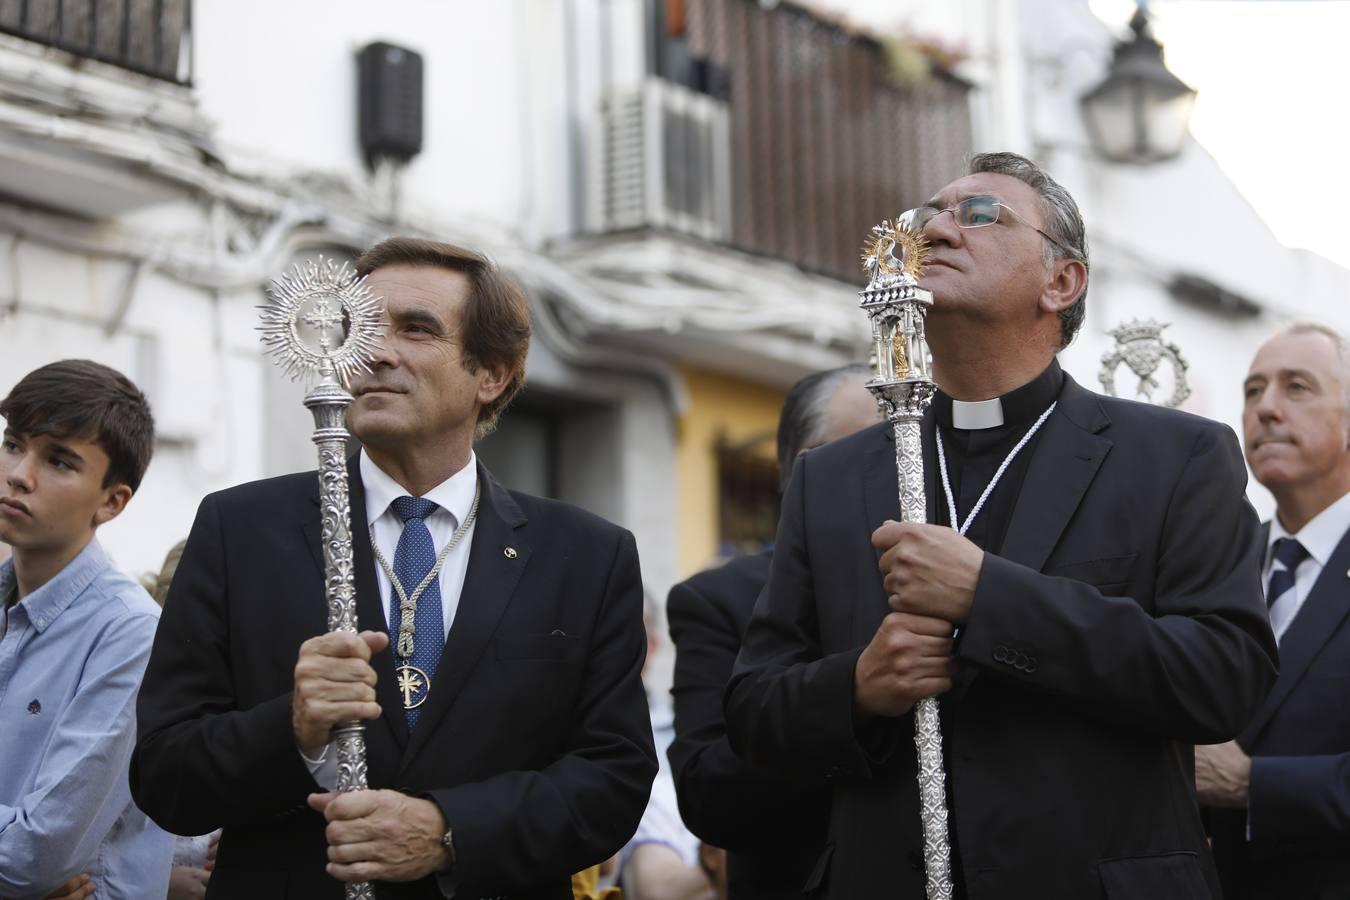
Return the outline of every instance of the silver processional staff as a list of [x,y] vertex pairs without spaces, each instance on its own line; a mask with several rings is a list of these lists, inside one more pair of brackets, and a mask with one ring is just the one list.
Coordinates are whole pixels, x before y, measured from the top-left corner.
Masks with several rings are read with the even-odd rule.
[[[303,400],[313,415],[315,429],[311,437],[318,450],[323,556],[329,631],[358,632],[347,473],[345,413],[353,399],[345,387],[354,373],[368,370],[381,336],[381,317],[378,301],[349,266],[320,258],[295,267],[272,284],[269,304],[260,307],[262,344],[291,378],[319,379]],[[348,792],[367,788],[366,752],[361,722],[346,722],[334,730],[338,791]],[[374,894],[368,882],[347,883],[346,900],[373,900]]]
[[[860,306],[870,316],[875,374],[866,385],[894,430],[901,521],[927,522],[926,486],[920,424],[936,390],[929,367],[929,351],[925,336],[925,319],[933,294],[917,285],[928,246],[923,237],[898,220],[874,226],[863,248],[862,264],[869,278]],[[915,733],[928,900],[953,900],[944,761],[938,703],[934,696],[919,701],[914,707]]]

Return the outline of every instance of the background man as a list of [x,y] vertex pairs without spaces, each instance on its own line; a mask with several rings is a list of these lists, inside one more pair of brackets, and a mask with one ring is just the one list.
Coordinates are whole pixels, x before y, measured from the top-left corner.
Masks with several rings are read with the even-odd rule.
[[[673,688],[676,736],[668,751],[681,815],[688,827],[706,843],[726,849],[727,896],[734,900],[762,900],[798,897],[822,851],[828,814],[828,789],[821,778],[795,781],[746,763],[734,754],[727,738],[721,701],[754,604],[768,579],[772,549],[739,557],[672,587],[666,610],[676,654]],[[802,453],[876,423],[880,415],[874,398],[864,385],[871,372],[864,366],[852,366],[812,374],[798,381],[784,400],[777,438],[780,487],[785,487],[795,459]]]
[[[327,634],[316,476],[312,472],[248,484],[210,496],[203,502],[173,583],[138,707],[141,733],[131,772],[132,790],[141,806],[170,830],[191,835],[224,826],[210,888],[212,897],[340,897],[338,879],[404,882],[379,888],[388,897],[509,895],[527,900],[570,897],[570,875],[611,856],[635,830],[656,768],[640,673],[644,652],[641,580],[631,534],[573,507],[508,491],[477,463],[471,447],[522,385],[530,327],[525,296],[477,253],[446,244],[395,237],[372,248],[356,264],[385,309],[386,333],[370,374],[353,379],[349,426],[364,448],[348,463],[360,636]],[[366,719],[370,791],[336,795],[331,728],[350,718]],[[413,611],[413,654],[395,659],[387,638],[401,623],[399,591],[410,596],[426,581]],[[396,679],[394,667],[409,664],[426,673],[426,684]]]
[[728,692],[727,721],[733,747],[756,764],[790,764],[834,780],[829,840],[833,850],[807,884],[832,898],[925,896],[912,709],[920,698],[942,693],[955,877],[960,895],[976,900],[1195,897],[1218,895],[1187,763],[1177,744],[1226,741],[1243,726],[1273,682],[1275,649],[1260,595],[1256,516],[1244,499],[1245,471],[1232,431],[1207,419],[1089,393],[1061,371],[1054,357],[1082,323],[1088,272],[1084,228],[1073,198],[1034,164],[1013,154],[986,154],[909,218],[933,246],[921,282],[935,294],[928,329],[940,392],[923,424],[930,523],[898,523],[895,453],[889,425],[877,426],[802,456],[785,497],[768,585],[754,611]]
[[1350,346],[1341,334],[1318,324],[1297,324],[1272,337],[1256,354],[1244,384],[1244,440],[1246,456],[1254,476],[1273,493],[1278,507],[1261,540],[1266,598],[1280,654],[1280,672],[1275,687],[1235,742],[1196,748],[1196,781],[1201,802],[1208,805],[1216,861],[1228,900],[1312,900],[1350,896],[1350,414]]
[[97,529],[120,514],[140,484],[154,449],[154,422],[144,395],[120,373],[88,360],[68,360],[41,367],[23,378],[0,404],[6,425],[0,450],[0,539],[12,547],[13,557],[0,565],[0,724],[5,749],[0,767],[0,896],[32,898],[48,894],[141,900],[166,895],[173,841],[132,804],[125,775],[135,738],[134,701],[150,652],[159,610],[140,585],[114,569],[95,538]]

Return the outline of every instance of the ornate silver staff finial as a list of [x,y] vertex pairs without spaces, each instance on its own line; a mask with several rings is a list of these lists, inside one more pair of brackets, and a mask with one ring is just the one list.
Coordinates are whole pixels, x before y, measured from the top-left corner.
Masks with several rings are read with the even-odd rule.
[[1135,394],[1150,403],[1154,402],[1153,392],[1160,384],[1153,376],[1162,360],[1167,358],[1173,370],[1173,392],[1160,404],[1172,408],[1179,406],[1191,394],[1186,375],[1188,365],[1176,344],[1163,341],[1161,332],[1171,323],[1161,323],[1153,319],[1141,320],[1135,319],[1106,332],[1116,339],[1116,345],[1104,355],[1098,377],[1105,393],[1116,397],[1115,371],[1123,361],[1140,381]]
[[[872,329],[875,376],[866,383],[894,430],[901,521],[927,522],[926,490],[920,423],[936,389],[931,377],[930,356],[925,334],[925,317],[933,302],[931,292],[918,286],[917,278],[925,261],[927,242],[899,220],[893,224],[888,220],[873,228],[863,248],[862,264],[870,282],[861,294],[861,308],[868,314]],[[930,696],[914,706],[916,745],[928,900],[950,900],[953,896],[944,765],[938,702]]]
[[[358,631],[346,461],[347,432],[344,415],[353,399],[344,387],[355,372],[368,370],[382,332],[379,303],[349,266],[322,258],[299,265],[274,282],[268,305],[260,307],[262,343],[278,364],[292,379],[317,376],[320,382],[305,396],[304,405],[311,410],[316,427],[311,438],[318,447],[321,520],[329,630],[354,633]],[[362,723],[345,722],[334,730],[337,758],[337,787],[344,792],[365,789],[368,784]],[[346,884],[346,900],[373,900],[373,890],[366,881]]]
[[[381,332],[378,302],[346,262],[340,266],[333,260],[321,257],[317,261],[309,260],[273,281],[270,304],[260,307],[262,343],[283,370],[294,379],[307,376],[332,374],[345,386],[356,371],[369,371],[369,361],[378,345]],[[301,335],[302,324],[313,330],[317,348]],[[342,335],[335,348],[334,335]]]

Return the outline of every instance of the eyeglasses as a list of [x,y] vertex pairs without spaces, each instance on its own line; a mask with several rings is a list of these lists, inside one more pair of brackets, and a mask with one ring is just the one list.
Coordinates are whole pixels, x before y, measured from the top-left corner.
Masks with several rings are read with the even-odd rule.
[[1082,259],[1082,254],[1029,222],[1012,208],[991,195],[977,195],[969,198],[952,207],[941,209],[929,206],[912,209],[900,215],[899,226],[920,234],[932,220],[943,213],[951,212],[958,227],[965,229],[985,227],[994,224],[999,220],[1000,210],[1006,210],[1016,219],[1034,230],[1056,246],[1076,259]]

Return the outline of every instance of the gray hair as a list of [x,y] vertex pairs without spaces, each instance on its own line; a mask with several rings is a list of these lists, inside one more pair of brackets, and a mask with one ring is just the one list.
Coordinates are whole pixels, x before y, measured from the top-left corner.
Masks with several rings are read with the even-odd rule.
[[777,433],[777,449],[780,490],[785,490],[796,457],[804,450],[820,444],[823,440],[822,430],[828,404],[838,386],[850,378],[867,379],[872,373],[868,367],[860,364],[852,364],[846,366],[810,374],[798,381],[792,388],[784,400]]
[[1275,336],[1306,334],[1320,334],[1330,339],[1336,350],[1341,366],[1340,375],[1344,405],[1347,412],[1350,413],[1350,341],[1339,330],[1321,323],[1309,321],[1297,321],[1280,330]]
[[[1044,241],[1045,264],[1048,268],[1058,258],[1078,259],[1088,269],[1089,260],[1085,226],[1076,203],[1070,194],[1035,163],[1025,157],[1009,152],[995,152],[975,155],[969,165],[969,174],[989,173],[1006,175],[1018,179],[1036,190],[1040,198],[1047,233],[1073,252],[1067,252],[1050,241]],[[1059,312],[1060,348],[1068,347],[1085,320],[1087,283],[1073,303]]]

